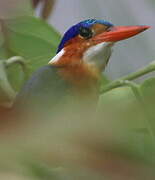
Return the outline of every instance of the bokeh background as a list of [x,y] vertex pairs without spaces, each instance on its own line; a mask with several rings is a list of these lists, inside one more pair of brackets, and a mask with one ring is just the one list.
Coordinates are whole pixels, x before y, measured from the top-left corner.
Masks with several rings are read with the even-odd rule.
[[[155,0],[69,0],[0,0],[0,109],[0,179],[31,180],[70,180],[74,179],[111,180],[140,180],[155,180],[154,168],[155,164],[155,115],[154,111],[155,103],[155,79],[153,75],[144,81],[138,82],[135,86],[138,90],[138,98],[131,87],[120,87],[112,90],[106,93],[101,94],[98,106],[94,109],[93,116],[90,117],[91,112],[79,112],[76,118],[74,111],[74,106],[63,104],[62,99],[58,99],[58,103],[62,103],[62,108],[51,110],[50,116],[48,113],[46,118],[34,118],[33,113],[30,117],[24,116],[18,121],[10,121],[10,119],[3,119],[1,115],[9,110],[15,99],[16,95],[29,76],[40,67],[45,65],[55,54],[57,46],[60,40],[60,36],[71,26],[84,19],[93,18],[104,19],[109,21],[116,25],[148,25],[152,27],[149,30],[135,37],[116,44],[113,55],[105,72],[106,76],[110,79],[116,79],[135,71],[147,65],[155,59]],[[13,56],[22,56],[23,67],[27,67],[25,72],[21,67],[21,61],[7,67],[6,64],[11,62]],[[65,108],[70,111],[66,116]],[[10,91],[14,94],[10,98]],[[105,80],[101,86],[105,86]],[[55,113],[58,114],[55,119]]]
[[[115,79],[116,78],[127,74],[135,71],[140,68],[144,66],[155,59],[155,0],[103,0],[70,0],[57,0],[54,7],[50,17],[49,16],[48,22],[51,24],[62,34],[71,26],[84,19],[90,18],[94,18],[105,19],[111,22],[116,25],[148,25],[152,27],[149,31],[142,34],[126,41],[117,44],[114,48],[114,52],[106,71],[107,76],[111,79]],[[36,14],[39,15],[42,4],[41,2],[39,6],[38,6]]]

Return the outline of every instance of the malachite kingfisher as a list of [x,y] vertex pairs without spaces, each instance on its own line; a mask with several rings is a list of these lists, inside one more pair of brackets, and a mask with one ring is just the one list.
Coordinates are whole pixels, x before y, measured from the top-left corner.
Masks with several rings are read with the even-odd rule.
[[[37,111],[50,109],[48,110],[52,111],[56,107],[63,103],[65,104],[68,97],[72,97],[73,101],[73,104],[79,101],[81,107],[88,106],[90,107],[91,105],[96,103],[99,96],[100,82],[102,77],[102,73],[106,66],[111,56],[112,52],[112,47],[119,41],[129,38],[138,34],[148,29],[150,27],[145,25],[133,26],[115,26],[111,23],[104,20],[89,19],[81,22],[71,27],[64,35],[60,43],[55,57],[50,60],[48,65],[45,65],[35,72],[25,85],[17,96],[15,104],[18,108],[30,108]],[[84,106],[81,105],[86,99],[87,105],[84,102]]]

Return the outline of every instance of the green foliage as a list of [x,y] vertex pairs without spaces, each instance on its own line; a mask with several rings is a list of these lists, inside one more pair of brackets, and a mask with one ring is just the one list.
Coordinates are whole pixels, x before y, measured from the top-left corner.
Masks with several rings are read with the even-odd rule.
[[[21,16],[23,17],[18,17],[11,19],[5,19],[3,22],[3,32],[0,33],[0,58],[2,59],[7,58],[13,56],[20,56],[24,58],[28,71],[28,75],[27,77],[31,75],[32,71],[33,72],[40,67],[47,64],[50,59],[55,55],[56,49],[60,40],[60,36],[52,27],[42,20],[31,16]],[[23,83],[23,72],[19,65],[15,64],[7,69],[8,77],[9,80],[13,88],[14,88],[17,92]]]
[[9,48],[14,54],[19,55],[23,57],[27,60],[30,67],[31,67],[31,71],[33,71],[44,64],[47,64],[48,60],[53,56],[55,55],[55,52],[57,47],[60,40],[60,36],[53,28],[43,21],[34,17],[21,17],[15,19],[7,20],[5,23],[9,35]]
[[152,103],[155,103],[154,101],[155,99],[151,97],[154,97],[155,93],[154,88],[155,90],[155,78],[151,78],[146,80],[142,83],[141,88],[141,90],[143,94],[143,96],[144,96],[147,101],[148,99],[148,102],[152,101]]
[[[45,165],[49,158],[62,159],[67,161],[62,163],[66,165],[70,159],[76,164],[78,157],[83,163],[82,159],[91,159],[90,163],[84,160],[84,164],[92,164],[96,162],[103,165],[102,157],[106,159],[105,152],[111,152],[112,157],[117,156],[121,156],[119,163],[122,157],[126,160],[131,160],[142,163],[155,166],[155,113],[154,109],[155,103],[155,78],[151,78],[139,84],[131,83],[132,80],[155,70],[155,65],[149,65],[149,66],[131,75],[122,78],[118,81],[111,82],[104,78],[102,80],[102,92],[97,109],[97,113],[95,121],[95,126],[91,127],[91,122],[86,122],[87,129],[85,129],[85,133],[81,135],[83,123],[79,121],[78,128],[69,123],[60,122],[60,124],[55,123],[56,128],[52,129],[56,136],[51,136],[51,123],[48,128],[42,129],[43,123],[39,132],[39,136],[33,132],[23,143],[24,136],[22,141],[14,142],[15,150],[19,146],[22,152],[20,156],[25,157],[25,154],[32,151],[31,160],[25,158],[29,176],[34,177],[37,179],[69,179],[70,172],[66,171],[65,173],[60,163],[59,167],[55,169],[55,164],[53,169],[50,167],[42,165],[42,159],[45,159]],[[47,64],[50,59],[55,55],[56,49],[60,40],[60,35],[52,27],[42,20],[32,16],[25,15],[1,20],[0,29],[0,106],[14,99],[15,94],[14,89],[17,93],[25,80],[24,76],[28,77],[37,69],[42,66]],[[14,63],[7,67],[8,59],[13,56],[20,56],[25,59],[23,65],[28,71],[24,72],[19,63]],[[76,130],[76,137],[72,131],[71,132],[73,139],[68,138],[64,138],[66,134],[67,124],[70,124],[70,129]],[[92,143],[80,144],[83,139],[83,135],[87,137]],[[35,156],[40,157],[39,162],[32,158]],[[8,143],[7,152],[12,145]],[[26,150],[22,147],[26,144],[28,148]],[[88,172],[90,176],[96,174],[92,172]],[[56,151],[60,148],[62,148],[59,153]],[[33,130],[36,129],[36,123],[34,128],[33,124]],[[73,179],[76,178],[72,173]],[[125,82],[125,80],[129,80],[130,82]],[[71,144],[70,140],[75,142]],[[77,135],[79,139],[77,141]],[[51,155],[51,151],[54,153]],[[131,167],[130,165],[126,167]]]
[[[121,141],[125,138],[126,144],[120,142],[119,149],[120,153],[127,153],[126,155],[130,157],[140,158],[143,161],[155,164],[155,149],[155,117],[154,113],[155,95],[155,78],[151,78],[146,80],[140,85],[135,85],[134,89],[137,89],[136,93],[132,86],[126,87],[125,88],[126,84],[122,87],[114,89],[109,85],[111,90],[101,96],[98,108],[98,112],[102,118],[103,117],[106,116],[111,125],[111,129],[117,130],[122,133]],[[113,132],[113,136],[119,136],[119,132],[117,135]],[[128,147],[125,151],[124,147]],[[147,72],[147,67],[146,70]]]

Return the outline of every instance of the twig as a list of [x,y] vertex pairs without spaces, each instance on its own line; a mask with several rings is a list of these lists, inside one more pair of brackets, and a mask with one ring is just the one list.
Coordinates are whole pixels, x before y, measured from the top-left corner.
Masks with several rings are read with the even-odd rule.
[[36,8],[38,4],[42,2],[43,7],[42,7],[41,11],[41,15],[40,16],[45,20],[49,17],[53,10],[53,8],[55,4],[56,0],[32,0],[33,6],[35,8]]
[[42,15],[42,18],[46,20],[52,12],[53,8],[55,4],[55,0],[45,0],[44,3],[44,4],[41,15]]
[[5,92],[6,97],[10,100],[8,101],[11,101],[15,98],[16,94],[12,87],[11,86],[8,80],[6,72],[5,62],[4,60],[0,60],[0,87],[2,90],[4,94]]
[[22,69],[26,76],[27,76],[28,72],[27,66],[24,58],[20,56],[14,56],[10,58],[5,61],[6,68],[7,68],[13,65],[14,64],[19,64],[22,68]]
[[101,94],[105,93],[111,90],[119,87],[124,86],[124,81],[128,80],[129,81],[136,79],[151,72],[155,71],[155,63],[154,61],[147,66],[145,68],[141,69],[138,71],[126,76],[114,81],[111,83],[107,85],[101,89]]
[[0,60],[0,87],[3,92],[7,98],[9,102],[4,103],[9,105],[7,106],[10,106],[14,99],[16,95],[16,93],[12,87],[8,79],[7,72],[6,73],[6,68],[7,68],[13,65],[13,64],[17,64],[21,65],[22,68],[25,75],[24,78],[25,76],[24,80],[26,78],[28,73],[25,61],[22,57],[18,56],[13,56],[15,57],[12,57],[7,60]]

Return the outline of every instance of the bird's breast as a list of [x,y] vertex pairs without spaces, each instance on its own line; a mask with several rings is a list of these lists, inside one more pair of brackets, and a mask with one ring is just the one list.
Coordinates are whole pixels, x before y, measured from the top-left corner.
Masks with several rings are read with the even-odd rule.
[[94,67],[89,67],[83,64],[80,65],[68,66],[59,70],[59,74],[67,81],[71,84],[72,84],[72,91],[76,97],[80,97],[80,99],[94,99],[94,100],[98,98],[99,93],[99,89],[100,83],[99,85],[100,79],[100,73],[96,71],[97,70],[92,68]]

